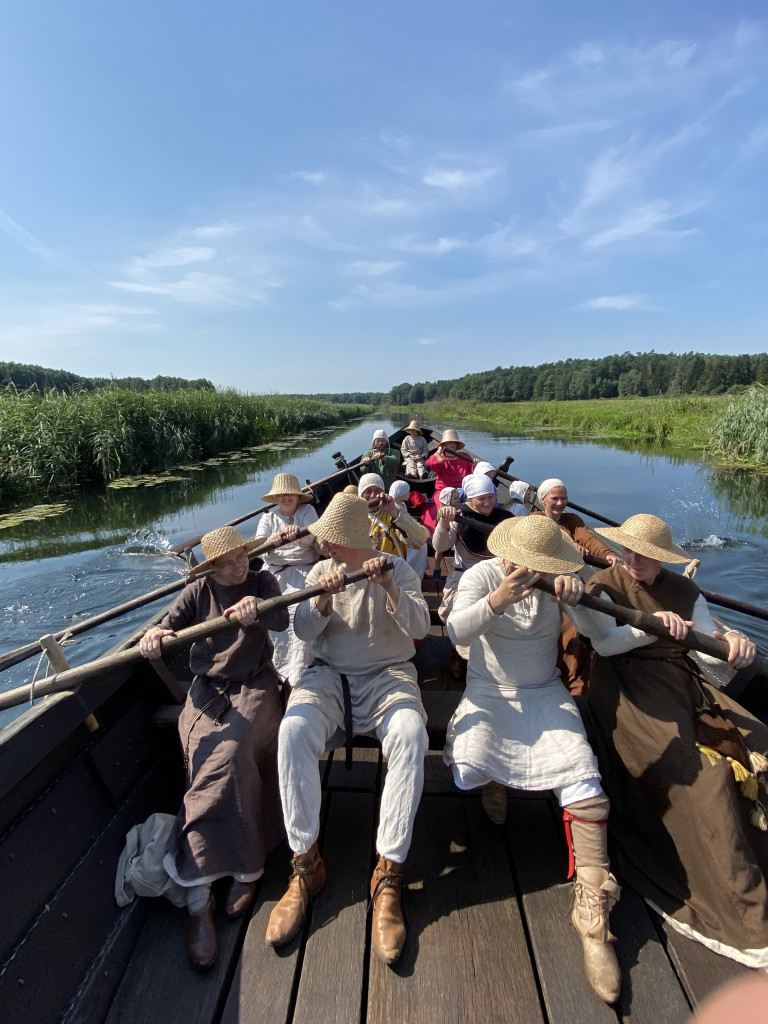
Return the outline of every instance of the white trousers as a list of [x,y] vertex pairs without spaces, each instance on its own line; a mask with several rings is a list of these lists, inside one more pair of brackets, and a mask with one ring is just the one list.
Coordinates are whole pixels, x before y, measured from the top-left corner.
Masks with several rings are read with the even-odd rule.
[[[321,782],[318,762],[337,730],[337,720],[317,704],[296,704],[287,710],[279,729],[278,760],[281,799],[289,845],[295,854],[306,853],[318,838],[321,801]],[[424,760],[428,739],[421,715],[413,708],[397,706],[390,710],[375,731],[388,764],[381,800],[376,846],[379,855],[398,863],[404,863],[410,846],[414,819],[423,788]]]

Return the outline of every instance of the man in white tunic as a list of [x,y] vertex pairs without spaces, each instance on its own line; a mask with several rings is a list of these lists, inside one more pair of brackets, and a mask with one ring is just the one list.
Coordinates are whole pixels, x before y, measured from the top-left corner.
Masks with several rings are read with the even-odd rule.
[[602,789],[596,760],[587,740],[577,707],[563,685],[556,664],[561,615],[560,605],[544,592],[530,589],[538,574],[555,574],[554,587],[563,604],[576,604],[584,590],[579,577],[567,575],[583,565],[578,549],[554,522],[543,517],[510,518],[497,526],[488,538],[488,548],[496,558],[476,564],[463,573],[447,625],[452,642],[469,645],[466,691],[448,727],[444,757],[460,790],[483,788],[483,805],[492,821],[502,825],[506,816],[506,788],[553,791],[561,804],[575,873],[572,921],[583,942],[587,977],[598,994],[609,1003],[619,998],[620,974],[608,925],[608,914],[620,891],[609,870],[606,823],[610,804]]
[[[309,901],[326,881],[326,865],[318,850],[321,787],[318,762],[324,752],[344,742],[346,720],[353,733],[376,735],[389,765],[382,793],[376,846],[379,857],[371,882],[372,936],[378,954],[388,965],[396,962],[406,941],[401,907],[402,867],[410,845],[414,818],[423,787],[423,762],[427,745],[426,720],[413,664],[414,640],[425,637],[429,627],[429,612],[417,576],[404,560],[390,554],[393,570],[382,571],[387,558],[375,555],[370,543],[367,501],[343,492],[335,496],[318,522],[309,527],[329,559],[319,562],[307,576],[307,588],[320,584],[326,593],[298,605],[294,623],[296,635],[310,641],[314,661],[295,685],[279,731],[278,760],[281,797],[288,839],[293,853],[293,873],[286,893],[271,914],[265,941],[276,947],[295,937],[304,920]],[[363,568],[369,580],[345,588],[344,572]]]

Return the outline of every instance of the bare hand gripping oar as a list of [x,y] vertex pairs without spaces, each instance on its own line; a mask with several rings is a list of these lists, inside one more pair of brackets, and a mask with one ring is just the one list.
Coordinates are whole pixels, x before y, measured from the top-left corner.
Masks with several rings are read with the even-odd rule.
[[[100,674],[144,661],[140,650],[136,647],[129,650],[106,656],[48,677],[35,683],[16,688],[0,695],[0,711],[29,701],[33,697],[40,697],[54,693],[73,690],[82,683]],[[237,619],[221,616],[179,631],[175,637],[165,637],[162,641],[162,653],[172,653],[202,639],[239,626]],[[257,604],[257,619],[269,612],[296,604],[327,593],[323,586],[318,586],[268,599]],[[368,579],[364,568],[344,575],[345,586]],[[393,570],[393,563],[387,560],[382,567],[382,572]]]

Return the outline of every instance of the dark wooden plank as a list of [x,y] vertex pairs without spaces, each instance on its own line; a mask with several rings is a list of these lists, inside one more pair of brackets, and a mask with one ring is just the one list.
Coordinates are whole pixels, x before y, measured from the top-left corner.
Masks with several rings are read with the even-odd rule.
[[373,794],[334,792],[330,797],[323,849],[330,865],[328,881],[314,903],[293,1020],[293,1024],[357,1024],[360,1018],[361,996],[366,958],[366,917],[371,871],[371,857],[377,820],[377,801]]
[[282,1024],[289,1019],[301,943],[300,937],[278,951],[266,945],[265,935],[270,913],[285,891],[289,880],[291,852],[285,842],[267,859],[239,960],[228,995],[221,1024]]
[[352,766],[350,771],[346,770],[345,757],[345,748],[341,747],[332,752],[330,768],[326,777],[326,785],[329,790],[355,790],[374,792],[377,787],[381,760],[381,749],[375,741],[373,746],[354,746],[352,752]]
[[245,919],[230,922],[223,913],[223,899],[216,911],[216,925],[219,943],[219,957],[210,971],[198,972],[188,963],[185,951],[185,940],[188,918],[185,910],[174,907],[163,898],[153,902],[139,938],[137,948],[126,969],[106,1019],[107,1024],[155,1024],[162,1021],[183,1021],[187,1024],[208,1024],[220,1010],[226,994],[225,987],[232,974],[246,925]]
[[506,827],[522,892],[523,905],[541,987],[550,1024],[616,1024],[616,1015],[593,991],[584,973],[581,943],[569,920],[572,901],[572,885],[565,882],[567,866],[548,800],[510,800]]
[[425,759],[424,795],[458,795],[459,791],[454,784],[451,769],[444,763],[441,750],[428,750]]
[[691,1010],[674,969],[659,938],[645,903],[632,889],[624,887],[620,898],[611,915],[611,929],[617,935],[616,952],[622,972],[622,989],[619,1006],[622,1019],[637,1024],[684,1024],[689,1021]]
[[697,1008],[702,1001],[717,988],[728,982],[752,974],[749,969],[728,958],[719,955],[674,930],[670,925],[658,918],[666,938],[668,954],[676,969],[687,996],[693,1007]]
[[152,746],[151,714],[143,704],[137,704],[128,710],[104,736],[99,738],[89,753],[94,768],[116,803],[120,802],[132,788],[150,754]]
[[367,1024],[434,1024],[504,1022],[511,1024],[541,1024],[543,1016],[501,832],[485,820],[478,800],[466,800],[460,797],[426,797],[421,801],[411,850],[405,870],[409,885],[405,904],[409,935],[401,961],[391,970],[371,952],[367,1009]]
[[22,930],[37,916],[63,880],[114,815],[114,806],[100,787],[95,782],[82,758],[30,807],[29,811],[3,838],[0,848],[0,862],[2,866],[3,908],[0,918],[0,950],[6,951]]

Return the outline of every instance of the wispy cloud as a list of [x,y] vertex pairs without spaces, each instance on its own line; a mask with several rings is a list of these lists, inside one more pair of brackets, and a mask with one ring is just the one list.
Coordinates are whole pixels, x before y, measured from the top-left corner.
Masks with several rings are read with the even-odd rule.
[[482,188],[501,173],[499,167],[486,167],[473,170],[462,169],[453,167],[431,167],[426,170],[422,177],[423,182],[432,187],[451,191]]
[[382,261],[358,260],[346,264],[342,269],[344,273],[356,276],[371,277],[377,277],[387,275],[401,269],[405,264],[400,261]]
[[595,119],[556,125],[544,128],[529,130],[520,134],[518,141],[523,144],[540,143],[562,143],[572,139],[606,132],[615,127],[619,122],[614,119]]
[[587,249],[598,249],[612,244],[634,240],[644,236],[683,237],[698,233],[698,228],[674,229],[666,227],[670,222],[686,215],[698,207],[694,205],[688,205],[676,210],[664,201],[657,201],[630,210],[619,221],[611,227],[593,234],[586,239],[584,244]]
[[194,263],[208,261],[216,257],[216,249],[209,247],[199,247],[179,246],[162,248],[144,257],[136,258],[132,261],[132,267],[138,272],[148,269],[185,266]]
[[245,287],[242,282],[221,275],[193,272],[178,280],[165,282],[155,281],[109,281],[112,287],[131,293],[153,295],[181,302],[215,308],[220,307],[247,308],[253,304],[267,301],[271,289],[279,287],[277,282],[263,282],[258,286]]
[[651,311],[659,309],[653,305],[647,295],[638,293],[630,294],[607,295],[588,300],[579,305],[576,309],[589,310],[634,311]]
[[326,173],[317,171],[295,171],[290,173],[290,178],[298,179],[313,185],[319,185],[323,184],[328,180],[328,176]]
[[158,313],[154,308],[105,303],[65,303],[65,304],[46,306],[39,310],[31,311],[17,322],[0,330],[0,336],[8,341],[69,337],[78,339],[85,335],[100,335],[107,331],[155,332],[162,329],[159,322],[145,318],[155,317]]
[[392,238],[385,243],[387,247],[409,253],[425,255],[443,255],[464,248],[467,243],[461,238],[441,236],[432,241],[421,241],[411,235],[400,235]]
[[242,230],[242,226],[228,221],[223,221],[216,224],[204,225],[191,229],[190,234],[196,238],[203,239],[212,239],[230,237],[238,233]]
[[47,259],[54,259],[57,255],[53,249],[38,239],[4,212],[0,211],[0,229],[24,249],[29,252]]
[[423,346],[435,346],[439,344],[438,339],[433,337],[421,337],[416,339],[416,344]]

